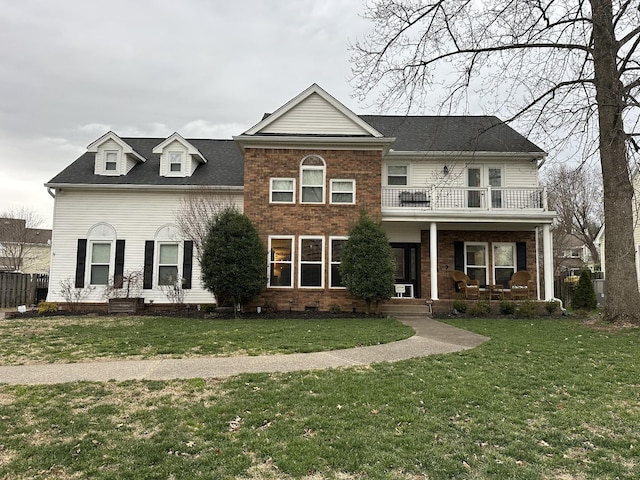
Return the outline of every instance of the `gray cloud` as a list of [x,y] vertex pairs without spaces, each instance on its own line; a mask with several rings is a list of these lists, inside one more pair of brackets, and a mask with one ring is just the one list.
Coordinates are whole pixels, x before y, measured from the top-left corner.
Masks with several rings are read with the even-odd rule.
[[0,17],[0,121],[0,211],[13,206],[26,206],[40,213],[50,224],[53,202],[42,185],[83,152],[87,145],[110,129],[121,135],[167,136],[176,131],[187,137],[229,138],[258,122],[263,113],[274,110],[315,81],[357,113],[365,112],[351,98],[347,44],[368,28],[360,16],[363,6],[352,0],[302,0],[242,1],[171,0],[145,1],[27,0],[20,2],[1,0],[3,13]]

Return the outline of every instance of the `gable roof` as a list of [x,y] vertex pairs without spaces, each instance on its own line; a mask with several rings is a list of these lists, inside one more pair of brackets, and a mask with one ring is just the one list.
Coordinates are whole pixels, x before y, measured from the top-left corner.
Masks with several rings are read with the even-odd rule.
[[141,155],[125,141],[113,132],[110,131],[92,143],[87,147],[87,151],[93,153],[97,152],[99,147],[103,144],[108,141],[112,141],[118,144],[123,149],[123,153],[130,155],[138,161],[143,162],[147,161],[145,157]]
[[480,152],[529,153],[545,155],[544,151],[495,116],[403,116],[361,115],[362,120],[368,123],[386,136],[397,138],[391,147],[393,151],[416,152]]
[[193,156],[199,161],[203,163],[207,162],[206,158],[204,157],[198,149],[189,142],[182,137],[178,132],[174,132],[171,136],[153,148],[152,153],[157,154],[162,154],[165,147],[169,145],[175,141],[183,145],[187,150],[189,155]]
[[265,117],[258,123],[241,135],[309,135],[382,137],[383,135],[316,84],[315,83],[271,114]]
[[44,185],[51,187],[59,187],[65,185],[116,185],[181,186],[200,186],[243,187],[244,181],[244,159],[236,143],[232,140],[215,140],[193,139],[187,140],[209,161],[199,165],[190,177],[160,177],[160,154],[153,153],[153,149],[166,139],[162,138],[123,138],[123,140],[148,160],[143,163],[139,163],[124,176],[103,176],[94,174],[94,160],[95,154],[88,152],[84,154]]

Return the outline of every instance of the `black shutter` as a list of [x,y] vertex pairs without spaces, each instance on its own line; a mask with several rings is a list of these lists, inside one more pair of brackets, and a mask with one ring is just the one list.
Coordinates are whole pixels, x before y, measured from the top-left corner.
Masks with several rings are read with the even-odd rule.
[[454,269],[459,271],[464,272],[464,241],[454,241]]
[[192,278],[193,256],[193,241],[184,241],[183,268],[183,277],[184,279],[182,287],[185,289],[192,289]]
[[115,261],[114,280],[113,280],[115,288],[122,288],[123,284],[124,270],[124,260],[125,244],[125,240],[116,240]]
[[75,277],[75,288],[84,288],[84,284],[86,263],[87,243],[87,239],[78,239],[77,246],[76,274]]
[[154,241],[145,241],[144,263],[143,276],[143,289],[152,289],[153,283],[153,271],[154,249]]
[[517,271],[527,270],[526,244],[526,242],[516,242],[516,261]]

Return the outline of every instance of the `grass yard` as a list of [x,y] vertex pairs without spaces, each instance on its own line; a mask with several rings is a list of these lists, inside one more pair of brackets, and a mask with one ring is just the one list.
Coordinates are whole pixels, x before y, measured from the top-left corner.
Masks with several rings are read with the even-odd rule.
[[77,317],[51,317],[7,320],[0,323],[0,365],[89,361],[99,359],[143,359],[163,357],[189,357],[199,355],[217,356],[275,354],[332,350],[390,342],[413,336],[413,329],[395,320],[382,318],[246,320],[215,320],[138,316],[121,316]]
[[286,479],[501,479],[640,479],[640,329],[608,330],[588,327],[571,320],[472,320],[456,320],[454,324],[491,337],[490,341],[473,350],[389,364],[314,372],[242,375],[225,380],[198,380],[162,382],[86,383],[49,386],[0,386],[0,479]]

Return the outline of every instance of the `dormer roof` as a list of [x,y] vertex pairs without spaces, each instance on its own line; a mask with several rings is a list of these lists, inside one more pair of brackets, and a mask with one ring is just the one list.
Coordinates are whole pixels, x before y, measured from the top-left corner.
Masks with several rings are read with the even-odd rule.
[[145,162],[146,158],[141,155],[137,152],[127,143],[112,131],[109,131],[104,135],[99,138],[95,141],[88,145],[87,150],[90,153],[97,153],[100,146],[104,144],[109,141],[112,141],[116,143],[121,147],[124,154],[128,155],[136,160],[141,162]]
[[179,133],[175,132],[165,140],[153,148],[152,153],[157,154],[162,154],[165,148],[175,142],[182,144],[186,149],[188,154],[201,163],[206,163],[207,161],[203,154],[191,143],[183,138]]

